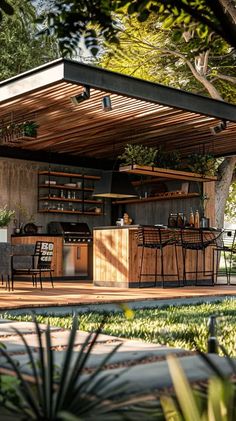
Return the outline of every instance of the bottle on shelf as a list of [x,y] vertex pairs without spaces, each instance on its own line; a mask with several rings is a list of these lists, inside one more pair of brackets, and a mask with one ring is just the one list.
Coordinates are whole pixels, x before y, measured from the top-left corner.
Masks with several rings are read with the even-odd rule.
[[189,223],[190,227],[194,227],[195,225],[194,214],[192,209],[191,208],[189,219]]
[[64,198],[64,191],[62,189],[60,192],[60,197],[63,198]]
[[194,226],[195,228],[199,228],[200,226],[200,219],[199,212],[197,209],[194,216]]
[[184,222],[184,214],[181,212],[180,211],[177,215],[177,227],[180,228],[184,228],[185,223]]

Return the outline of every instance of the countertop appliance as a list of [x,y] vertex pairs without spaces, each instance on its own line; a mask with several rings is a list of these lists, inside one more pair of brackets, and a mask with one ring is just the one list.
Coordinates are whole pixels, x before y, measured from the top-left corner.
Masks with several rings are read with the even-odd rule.
[[48,233],[52,235],[63,235],[63,276],[78,278],[84,278],[92,280],[92,242],[93,240],[91,232],[87,224],[86,223],[72,222],[61,222],[53,221],[48,224]]

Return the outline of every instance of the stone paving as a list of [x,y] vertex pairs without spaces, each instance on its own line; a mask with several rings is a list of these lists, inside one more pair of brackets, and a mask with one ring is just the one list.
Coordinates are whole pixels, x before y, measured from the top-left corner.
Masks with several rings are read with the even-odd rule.
[[[128,382],[129,386],[128,390],[130,394],[137,393],[149,393],[153,391],[171,387],[172,384],[166,360],[167,354],[173,354],[177,355],[188,378],[191,382],[202,381],[206,380],[212,373],[211,369],[205,363],[200,356],[193,352],[177,348],[168,347],[155,344],[151,344],[136,340],[130,340],[102,334],[98,338],[97,342],[90,357],[87,361],[84,376],[86,376],[98,366],[109,352],[117,345],[121,345],[107,365],[102,373],[123,374],[117,377],[116,383],[119,384]],[[35,360],[38,359],[37,353],[38,345],[34,331],[34,324],[31,322],[18,322],[6,320],[1,320],[0,325],[0,342],[6,346],[9,353],[20,365],[23,372],[30,374],[31,370],[26,352],[21,339],[14,330],[15,328],[22,332],[33,353]],[[51,327],[52,342],[56,365],[60,366],[63,360],[68,340],[69,330],[53,327]],[[212,354],[210,357],[224,374],[231,374],[231,368],[225,358]],[[80,349],[81,345],[88,336],[86,332],[78,331],[75,339],[74,358]],[[2,356],[0,362],[0,366],[9,367]],[[40,324],[40,328],[43,333],[46,329],[46,325]],[[129,367],[125,371],[124,367]]]

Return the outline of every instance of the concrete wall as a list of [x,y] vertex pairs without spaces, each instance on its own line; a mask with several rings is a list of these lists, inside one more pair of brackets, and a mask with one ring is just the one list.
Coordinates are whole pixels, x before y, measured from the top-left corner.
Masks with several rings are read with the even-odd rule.
[[[76,215],[37,213],[37,196],[38,192],[37,185],[38,178],[37,175],[39,170],[49,170],[49,164],[6,158],[0,158],[0,207],[7,205],[9,209],[15,210],[16,214],[15,218],[24,225],[29,222],[33,222],[37,225],[42,227],[41,231],[46,233],[47,223],[54,220],[59,221],[87,222],[91,230],[95,226],[110,225],[110,203],[105,200],[105,214],[97,216]],[[65,167],[58,165],[50,165],[51,170],[74,172],[80,172],[82,168],[70,166]],[[82,169],[87,174],[99,174],[99,171],[90,169]],[[14,230],[14,223],[12,222],[9,227],[8,232],[9,239]]]

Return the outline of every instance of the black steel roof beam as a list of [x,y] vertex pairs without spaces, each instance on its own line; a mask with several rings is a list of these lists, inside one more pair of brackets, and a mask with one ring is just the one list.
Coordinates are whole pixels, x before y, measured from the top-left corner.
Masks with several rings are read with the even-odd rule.
[[103,170],[110,170],[113,166],[113,161],[106,160],[101,159],[97,159],[64,154],[54,153],[43,151],[36,151],[24,150],[19,148],[3,146],[0,146],[0,157],[12,158],[17,159],[27,160],[39,162],[44,162],[54,164],[68,165],[72,166]]

